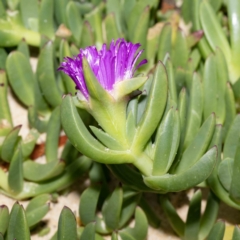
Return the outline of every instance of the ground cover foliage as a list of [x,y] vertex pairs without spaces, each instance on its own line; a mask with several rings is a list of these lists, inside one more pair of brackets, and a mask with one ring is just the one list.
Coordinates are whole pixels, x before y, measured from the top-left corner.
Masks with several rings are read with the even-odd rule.
[[[103,239],[108,235],[112,240],[147,239],[148,225],[161,229],[160,218],[146,199],[145,192],[157,196],[159,205],[176,235],[185,240],[222,239],[228,234],[229,239],[240,239],[240,231],[238,226],[225,234],[225,222],[217,220],[220,201],[235,209],[240,209],[240,121],[239,110],[240,86],[240,2],[236,0],[187,0],[179,1],[137,0],[75,1],[65,0],[0,0],[0,193],[14,199],[30,201],[25,209],[18,201],[10,208],[0,205],[0,239],[13,239],[24,240],[31,239],[31,234],[38,229],[45,239]],[[40,229],[41,223],[54,201],[74,184],[78,183],[80,178],[87,179],[88,185],[81,194],[78,213],[73,213],[69,207],[64,207],[60,213],[57,232],[52,236],[48,237],[49,228]],[[195,191],[189,202],[186,221],[182,220],[169,197],[173,193],[191,189]],[[14,109],[10,109],[9,95],[24,108],[28,119],[27,136],[20,134],[22,125],[14,126]],[[203,191],[208,192],[205,209],[201,210]],[[36,72],[32,66],[33,61],[37,61]],[[44,147],[44,152],[39,151],[39,146]],[[39,144],[43,135],[46,139]]]

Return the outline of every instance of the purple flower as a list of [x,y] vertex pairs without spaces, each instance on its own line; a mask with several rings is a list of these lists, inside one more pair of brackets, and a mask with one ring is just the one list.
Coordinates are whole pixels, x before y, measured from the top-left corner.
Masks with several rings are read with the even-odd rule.
[[106,44],[103,44],[102,48],[99,52],[95,46],[90,46],[84,49],[80,49],[80,53],[76,56],[72,58],[68,57],[64,58],[65,61],[61,63],[61,65],[58,70],[61,70],[72,78],[76,85],[76,88],[80,90],[86,99],[88,99],[89,95],[84,76],[83,71],[82,60],[85,56],[91,68],[97,79],[103,88],[109,91],[113,89],[116,82],[132,78],[136,70],[141,66],[146,63],[147,63],[147,59],[142,60],[136,67],[135,65],[136,63],[143,51],[143,50],[137,51],[141,45],[139,43],[135,44],[127,42],[123,39],[118,39],[116,42],[112,41],[108,50]]

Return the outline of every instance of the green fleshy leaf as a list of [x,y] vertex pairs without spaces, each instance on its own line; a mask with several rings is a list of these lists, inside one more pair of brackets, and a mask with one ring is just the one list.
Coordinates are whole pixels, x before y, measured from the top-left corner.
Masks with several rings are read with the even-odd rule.
[[158,60],[163,60],[166,54],[171,52],[171,42],[172,32],[172,28],[170,24],[165,24],[165,25],[162,30],[160,35],[158,51]]
[[[184,35],[183,31],[177,28],[175,30],[173,27],[172,37],[172,41],[171,56],[174,67],[175,66],[185,67],[188,59],[189,57],[189,49],[187,45],[187,40],[185,36]],[[175,31],[177,32],[174,32]]]
[[240,201],[239,181],[239,172],[240,164],[239,166],[240,154],[240,145],[238,145],[238,146],[235,157],[233,165],[232,174],[231,184],[229,192],[230,196],[235,202],[239,203]]
[[188,211],[186,223],[184,233],[184,239],[186,239],[191,240],[196,239],[197,234],[198,236],[200,222],[201,212],[201,204],[202,194],[201,190],[197,190],[199,191],[196,191],[190,201],[189,209]]
[[234,160],[238,145],[238,142],[240,138],[239,128],[240,126],[240,115],[237,115],[234,120],[227,134],[224,145],[223,152],[223,159],[228,158],[232,158]]
[[226,88],[225,102],[226,104],[226,113],[225,122],[223,128],[223,138],[224,140],[228,132],[230,127],[236,116],[236,112],[235,101],[234,94],[230,83],[228,81]]
[[19,203],[15,203],[11,211],[10,216],[9,223],[8,227],[6,240],[11,240],[15,239],[20,240],[30,240],[30,233],[27,221],[23,207]]
[[225,103],[226,85],[228,77],[227,66],[224,57],[218,48],[215,55],[210,55],[206,61],[204,71],[203,81],[204,91],[204,120],[214,111],[216,115],[216,122],[220,124],[224,123],[226,113],[225,108]]
[[[193,8],[192,15],[193,21],[192,19],[193,25],[193,30],[195,31],[202,30],[202,28],[200,20],[200,10],[199,12],[200,5],[202,1],[200,0],[193,0],[195,1],[191,1],[193,5],[192,10]],[[211,48],[205,36],[203,36],[197,45],[201,53],[204,58],[207,58],[212,52]]]
[[209,0],[209,2],[214,10],[217,12],[221,6],[223,1],[224,0]]
[[176,109],[171,108],[166,116],[162,121],[159,127],[156,137],[154,158],[153,169],[152,175],[157,176],[167,173],[171,166],[174,160],[178,148],[180,137],[180,123],[178,111],[174,110]]
[[[105,17],[104,22],[104,28],[106,36],[106,41],[108,45],[110,44],[113,39],[116,39],[120,37],[121,36],[118,29],[116,17],[117,14],[111,13],[110,13]],[[107,3],[109,2],[111,1],[107,1]],[[113,1],[116,3],[119,3],[117,2]],[[114,5],[116,5],[115,3]]]
[[0,48],[0,69],[1,69],[5,70],[6,68],[6,62],[8,54],[7,53],[5,49],[4,48]]
[[[214,134],[215,122],[215,115],[214,114],[210,115],[208,119],[207,119],[199,130],[196,136],[192,141],[188,147],[184,152],[181,159],[180,158],[178,164],[174,170],[174,173],[178,173],[183,172],[197,162],[200,158],[205,152],[212,138],[213,132]],[[197,148],[196,150],[196,146],[198,146]]]
[[216,220],[218,215],[219,205],[219,200],[210,190],[209,195],[207,200],[207,204],[203,215],[200,222],[200,228],[198,234],[199,240],[206,239],[207,236],[211,230]]
[[38,139],[40,135],[38,131],[37,130],[33,128],[33,129],[30,130],[30,131],[24,140],[22,140],[21,145],[23,157],[24,159],[28,157],[32,152]]
[[115,189],[107,201],[104,205],[102,210],[103,218],[105,222],[107,227],[113,230],[117,229],[120,220],[121,212],[123,197],[123,193],[121,188],[119,187]]
[[[4,70],[0,70],[0,121],[1,125],[0,130],[0,136],[6,134],[11,130],[12,126],[12,119],[11,115],[8,101],[7,96],[7,92],[8,86],[7,81],[6,74]],[[5,131],[5,134],[4,133]]]
[[61,129],[60,114],[60,107],[58,107],[54,109],[48,123],[47,130],[47,135],[45,149],[46,160],[49,162],[52,161],[57,161],[58,157],[58,146],[60,133]]
[[[240,209],[240,208],[239,204],[237,204],[230,198],[229,194],[223,187],[219,181],[217,173],[217,168],[219,164],[221,161],[221,154],[218,154],[216,165],[211,175],[210,176],[207,180],[207,182],[211,189],[217,197],[230,206],[237,209]],[[222,149],[222,125],[216,125],[215,130],[211,143],[210,142],[209,148],[210,148],[215,145],[219,148],[217,149]]]
[[[95,44],[95,40],[92,28],[88,21],[84,21],[83,26],[81,37],[81,41],[80,43],[82,48],[84,48],[88,46],[91,46]],[[79,52],[78,50],[77,54]]]
[[98,232],[100,234],[109,234],[113,231],[107,227],[105,221],[101,218],[97,217],[96,222],[96,227],[95,225],[96,232]]
[[94,7],[94,3],[92,2],[76,2],[76,6],[78,9],[80,14],[83,15],[84,15],[90,12]]
[[193,5],[194,7],[193,2],[195,1],[189,0],[184,0],[181,7],[181,14],[186,24],[187,23],[192,22],[193,20],[193,11],[194,13],[193,8],[194,10]]
[[119,232],[119,234],[122,240],[134,240],[136,239],[129,234],[130,233],[123,232]]
[[29,107],[28,112],[28,119],[30,127],[37,129],[40,133],[46,132],[48,123],[48,116],[44,119],[43,120],[39,118],[37,111],[36,106],[31,106],[33,107]]
[[183,146],[185,137],[186,126],[187,110],[187,103],[188,97],[187,92],[185,88],[182,88],[182,89],[179,94],[178,108],[179,112],[180,124],[180,143],[178,151],[178,156],[180,156],[183,150]]
[[133,40],[136,29],[141,20],[144,21],[144,15],[149,14],[148,12],[149,12],[151,7],[155,7],[156,8],[158,3],[157,2],[156,0],[150,0],[148,1],[125,1],[124,5],[123,6],[123,13],[127,24],[128,34],[128,38],[131,39],[132,42],[134,42]]
[[100,129],[93,126],[90,126],[90,128],[95,136],[108,148],[115,150],[123,150],[122,146],[113,138],[109,135]]
[[81,235],[80,240],[95,240],[95,223],[92,222],[88,224],[84,229]]
[[114,86],[114,96],[117,98],[115,99],[120,99],[124,97],[134,91],[140,88],[148,79],[147,77],[135,77],[137,78],[125,79],[127,80],[117,82]]
[[[83,227],[77,227],[77,234],[79,240],[85,228]],[[95,240],[104,240],[104,238],[102,236],[95,232]]]
[[224,236],[225,228],[225,223],[221,221],[218,221],[213,227],[210,233],[206,239],[207,240],[222,240]]
[[128,198],[123,198],[123,200],[121,214],[118,227],[120,229],[127,224],[130,220],[132,216],[133,215],[137,205],[140,197],[141,197],[140,193],[139,195]]
[[77,160],[78,153],[77,149],[74,148],[72,144],[71,144],[69,140],[66,141],[68,142],[66,142],[60,158],[61,159],[66,163],[67,166],[68,164],[73,162],[76,158]]
[[[114,31],[118,34],[113,38],[109,38],[110,42],[112,39],[116,39],[119,38],[121,32],[123,32],[124,28],[124,23],[122,14],[122,2],[117,1],[113,0],[108,0],[106,3],[107,16],[105,20],[105,25],[107,17],[109,20],[108,20],[107,20],[110,25],[107,24],[106,27],[106,31],[113,31],[112,29],[107,26],[114,26]],[[108,34],[110,33],[105,33]],[[110,22],[110,18],[111,20]]]
[[171,203],[165,195],[161,195],[160,197],[160,201],[161,207],[162,207],[165,214],[166,215],[169,222],[174,231],[181,237],[185,236],[184,235],[184,233],[185,225],[183,221],[179,216],[175,209]]
[[99,197],[101,189],[101,186],[97,186],[97,185],[95,186],[91,186],[86,189],[82,194],[81,196],[81,200],[79,208],[79,214],[81,221],[84,225],[86,225],[90,223],[95,221],[96,217],[96,210]]
[[46,110],[47,112],[48,107],[42,96],[40,92],[39,87],[32,70],[29,60],[23,53],[19,52],[15,51],[17,52],[13,52],[8,56],[6,66],[7,71],[10,83],[12,87],[14,92],[16,95],[24,105],[29,107],[35,105],[36,109],[45,114]]
[[22,41],[19,42],[17,49],[18,52],[21,52],[28,60],[30,57],[30,55],[29,48],[25,40],[23,38]]
[[216,162],[217,153],[217,149],[218,148],[214,147],[213,148],[209,150],[206,154],[204,154],[196,164],[182,172],[178,174],[167,174],[160,176],[158,176],[144,177],[144,181],[147,186],[153,189],[168,192],[175,192],[180,191],[191,188],[191,187],[195,186],[205,180],[211,173],[214,167]]
[[196,70],[199,65],[199,64],[201,60],[201,56],[200,51],[196,48],[191,52],[190,57],[190,59],[192,59],[193,66],[193,70]]
[[217,17],[208,1],[204,0],[201,4],[200,7],[200,17],[202,26],[206,37],[213,51],[218,47],[222,50],[225,56],[227,62],[229,63],[231,58],[231,52],[229,44],[227,40],[217,19]]
[[145,48],[146,54],[145,56],[148,61],[145,65],[142,66],[142,70],[143,69],[147,71],[153,68],[157,54],[156,48],[157,50],[159,47],[159,43],[160,35],[162,28],[162,23],[156,23],[155,25],[150,28],[148,28],[147,39],[146,46]]
[[77,45],[79,45],[82,33],[82,28],[83,24],[82,23],[83,21],[80,15],[76,5],[76,2],[72,1],[69,1],[67,5],[66,12],[67,20],[67,24],[72,33],[74,41]]
[[232,74],[234,75],[232,80],[235,81],[240,78],[240,72],[238,67],[240,59],[240,49],[239,45],[240,33],[240,3],[239,1],[229,0],[227,5],[229,24],[228,22],[230,29],[230,38],[231,46],[232,60],[230,69],[231,69],[230,75]]
[[12,193],[16,194],[22,191],[23,187],[23,167],[22,162],[23,164],[23,159],[22,152],[20,147],[18,147],[15,151],[10,163],[8,178],[8,182],[10,189]]
[[112,232],[111,240],[118,240],[118,234],[116,232]]
[[16,10],[19,4],[20,0],[7,0],[7,4],[11,11],[12,9],[12,11]]
[[34,105],[34,77],[31,66],[29,61],[22,53],[18,52],[13,52],[7,57],[6,67],[9,80],[10,83],[14,91],[14,92],[20,100],[24,105],[29,106]]
[[177,95],[176,84],[175,79],[173,66],[170,58],[167,58],[166,63],[165,62],[168,78],[169,84],[169,88],[170,96],[171,100],[177,104],[178,102]]
[[76,219],[73,213],[69,208],[65,206],[62,210],[60,216],[58,224],[58,229],[57,238],[58,240],[71,239],[77,239],[77,228]]
[[236,225],[234,229],[233,236],[232,235],[232,240],[236,240],[240,239],[240,230],[238,226]]
[[142,149],[146,144],[158,125],[163,113],[165,106],[167,98],[167,76],[165,68],[161,62],[159,62],[156,69],[152,83],[150,92],[147,101],[146,106],[146,110],[142,116],[140,121],[138,124],[137,129],[132,145],[132,149]]
[[57,21],[58,25],[63,24],[64,24],[66,27],[67,23],[66,8],[69,1],[70,0],[57,1],[59,0],[54,0],[54,14]]
[[[27,0],[20,0],[20,8],[22,20],[25,27],[34,31],[38,31],[38,1],[36,0],[31,0],[30,2]],[[35,27],[35,29],[32,25],[31,22],[33,22],[34,20],[37,24]]]
[[229,191],[230,189],[232,178],[233,169],[234,163],[234,159],[229,158],[225,158],[227,159],[222,160],[219,165],[218,168],[218,176],[219,180],[226,191]]
[[0,208],[0,233],[2,233],[4,235],[6,231],[9,224],[9,211],[7,206],[3,205],[1,205]]
[[96,184],[100,184],[98,183],[105,184],[106,180],[106,178],[108,178],[109,177],[107,171],[103,169],[103,165],[96,162],[93,162],[93,164],[90,171],[89,172],[89,177],[91,181],[91,183]]
[[0,18],[2,19],[6,19],[6,10],[4,5],[5,5],[3,1],[1,1],[0,4]]
[[1,159],[7,162],[10,162],[14,154],[14,151],[20,138],[18,135],[21,128],[21,125],[17,126],[16,126],[6,137],[3,142],[1,149]]
[[[128,105],[130,107],[128,111],[131,109],[133,116],[135,120],[135,125],[137,125],[140,121],[145,111],[147,102],[150,100],[147,100],[151,97],[150,93],[153,80],[153,75],[151,74],[146,82],[142,87],[140,90],[142,91],[142,94],[136,99],[137,98],[132,99]],[[135,133],[133,136],[134,137]]]
[[[186,70],[182,68],[179,67],[175,69],[175,82],[177,90],[177,92],[180,92],[183,88],[187,88],[185,89],[189,90],[191,89],[189,85],[186,83],[188,83],[186,74]],[[191,73],[191,83],[192,81],[192,76],[193,76]]]
[[89,22],[92,28],[94,36],[95,36],[95,45],[99,48],[102,46],[103,42],[102,25],[102,14],[104,7],[105,3],[101,1],[101,3],[97,6],[89,13],[85,15],[85,19]]
[[49,204],[46,202],[50,201],[51,197],[49,194],[42,194],[32,199],[27,206],[26,211],[26,216],[28,224],[30,228],[34,226],[39,222],[40,222],[45,215],[46,215],[50,208]]
[[28,160],[23,163],[23,166],[24,178],[30,181],[36,182],[48,180],[59,175],[63,172],[65,167],[65,163],[62,161],[56,161],[58,160],[51,161],[45,164],[40,164],[31,160]]
[[135,117],[137,116],[134,117],[133,111],[130,111],[128,114],[126,124],[126,133],[128,140],[129,144],[129,146],[132,141],[134,137],[136,129],[136,121]]
[[54,1],[55,0],[41,0],[39,12],[39,31],[41,34],[42,35],[47,37],[52,40],[54,39],[55,35],[54,26],[53,13],[54,5],[53,7]]
[[197,134],[200,128],[202,120],[203,104],[203,92],[202,85],[200,77],[197,73],[194,73],[192,80],[192,84],[190,96],[189,102],[190,100],[187,118],[187,123],[185,136],[183,148],[184,150],[190,145],[194,138]]
[[146,216],[141,208],[138,207],[135,212],[135,224],[134,228],[127,228],[122,231],[125,233],[127,233],[135,239],[142,240],[146,239],[148,230],[148,222]]
[[[131,34],[131,41],[135,43],[135,42],[139,42],[143,45],[141,46],[146,46],[146,42],[148,30],[150,14],[150,7],[148,6],[146,6],[141,13],[141,14],[136,16],[138,19],[138,21],[136,21],[133,31]],[[145,52],[144,51],[140,58],[145,58]]]
[[61,102],[61,94],[59,89],[58,88],[55,77],[55,69],[54,65],[53,58],[54,47],[52,42],[48,42],[41,50],[38,61],[37,70],[37,76],[40,87],[43,95],[47,102],[53,107],[57,107]]

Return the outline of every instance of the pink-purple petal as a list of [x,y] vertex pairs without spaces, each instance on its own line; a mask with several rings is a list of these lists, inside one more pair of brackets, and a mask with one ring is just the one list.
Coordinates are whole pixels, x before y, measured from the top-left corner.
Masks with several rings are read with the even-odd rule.
[[147,63],[147,60],[145,59],[143,59],[135,68],[133,73],[139,68],[143,65]]
[[148,61],[146,59],[142,60],[136,67],[135,65],[141,55],[143,50],[137,51],[141,45],[139,43],[135,44],[127,42],[123,39],[117,39],[116,41],[112,40],[108,49],[105,43],[100,51],[98,51],[95,46],[90,46],[84,49],[80,49],[80,51],[78,55],[72,58],[68,57],[64,58],[64,63],[63,61],[58,69],[71,77],[76,84],[76,88],[80,90],[86,99],[88,99],[89,95],[84,76],[83,72],[82,61],[83,56],[85,56],[91,68],[97,79],[104,89],[108,90],[112,90],[116,82],[132,78],[136,70]]

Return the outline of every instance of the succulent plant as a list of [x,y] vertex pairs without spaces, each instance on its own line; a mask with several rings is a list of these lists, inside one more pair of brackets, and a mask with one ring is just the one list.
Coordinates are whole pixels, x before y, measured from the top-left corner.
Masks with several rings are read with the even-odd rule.
[[[110,55],[112,50],[106,50],[104,45],[103,50],[90,58],[91,47],[82,51],[87,53],[86,58],[94,61],[88,63],[84,56],[80,53],[77,58],[62,64],[64,71],[70,75],[74,80],[78,79],[79,83],[85,85],[84,89],[79,88],[81,92],[76,97],[66,96],[61,104],[61,117],[64,130],[72,143],[79,151],[96,161],[107,164],[115,164],[132,163],[144,176],[144,183],[152,189],[160,192],[179,191],[195,186],[205,180],[210,174],[215,164],[216,152],[215,146],[204,155],[211,140],[215,126],[215,115],[210,115],[203,124],[201,120],[203,108],[203,90],[199,76],[195,73],[192,78],[190,96],[189,109],[187,114],[186,92],[183,88],[178,103],[175,79],[170,59],[166,59],[167,71],[162,63],[158,63],[154,74],[141,89],[145,95],[132,99],[127,105],[128,98],[124,97],[144,83],[147,79],[138,79],[135,85],[135,78],[126,81],[123,76],[120,81],[113,85],[113,90],[109,91],[99,78],[101,71],[109,76],[116,74],[113,69],[106,73],[101,64],[108,64],[102,52]],[[88,111],[100,125],[101,128],[91,127],[92,133],[86,128],[78,114],[75,105]],[[127,165],[115,165],[110,169],[124,168],[123,175],[121,179],[125,178],[130,185],[134,185],[132,179],[127,180],[134,170],[130,169]],[[117,54],[126,54],[118,47]],[[99,67],[92,64],[99,58]],[[85,89],[89,95],[84,96]],[[121,135],[115,132],[121,130]],[[179,104],[179,111],[175,110]],[[120,117],[115,114],[121,113]],[[93,133],[98,140],[94,139]],[[115,125],[120,127],[114,129]],[[199,148],[196,150],[196,143]],[[187,117],[187,125],[185,122]]]
[[25,210],[24,210],[23,206],[16,202],[13,206],[10,213],[8,207],[4,205],[0,206],[0,233],[1,239],[16,239],[14,238],[25,240],[30,239],[30,230],[34,229],[42,219],[46,215],[49,210],[49,203],[51,200],[51,195],[47,194],[42,194],[32,199],[28,204]]
[[[88,171],[91,184],[82,194],[79,212],[81,226],[76,225],[76,218],[68,207],[63,208],[59,220],[58,230],[52,239],[102,239],[104,234],[112,235],[112,239],[146,239],[148,222],[159,227],[159,220],[142,196],[144,192],[160,193],[160,203],[176,233],[183,239],[223,239],[224,225],[221,221],[213,227],[218,209],[218,198],[232,207],[239,209],[239,192],[238,188],[239,122],[238,108],[239,90],[239,32],[240,6],[237,0],[184,0],[180,15],[177,11],[161,12],[158,0],[87,1],[51,0],[2,0],[0,4],[0,70],[0,191],[11,198],[20,199],[33,198],[25,210],[16,202],[10,213],[6,206],[0,207],[0,239],[30,239],[30,232],[46,213],[49,208],[50,195],[46,194],[58,191],[71,185],[79,177]],[[206,211],[200,216],[201,192],[197,191],[191,200],[186,223],[181,220],[167,198],[167,193],[180,191],[197,186],[211,188]],[[20,134],[21,126],[14,126],[7,97],[8,85],[28,113],[29,133],[23,140]],[[43,164],[33,160],[31,155],[41,133],[46,133],[45,154],[46,160]],[[113,192],[109,191],[104,164],[122,182]],[[59,159],[58,142],[63,128],[68,138]],[[30,61],[33,50],[38,58],[36,73],[32,69]],[[189,33],[182,28],[182,18],[193,25]],[[135,228],[129,228],[129,222],[135,213]],[[238,239],[239,231],[236,226],[232,239]],[[62,71],[56,71],[60,61]]]
[[[203,0],[190,1],[186,0],[188,1],[184,1],[183,8],[183,14],[184,20],[188,22],[191,21],[193,24],[193,30],[203,29],[204,33],[204,36],[201,40],[198,45],[201,52],[204,57],[208,57],[210,53],[215,51],[217,47],[220,48],[224,55],[227,63],[229,77],[228,78],[233,85],[234,92],[236,97],[239,98],[239,81],[240,74],[238,66],[239,64],[239,46],[238,42],[239,36],[239,20],[240,22],[239,2],[234,0],[222,1],[209,1]],[[224,7],[227,11],[223,11]]]
[[238,226],[235,226],[233,232],[232,230],[232,235],[229,233],[225,231],[225,223],[222,221],[218,221],[213,227],[208,237],[207,236],[207,240],[212,240],[214,239],[219,240],[223,240],[225,237],[230,238],[233,240],[235,240],[239,239],[240,235],[240,231]]
[[161,206],[163,208],[164,212],[168,219],[170,224],[179,237],[182,239],[190,240],[191,239],[199,239],[197,240],[205,239],[211,232],[217,218],[219,207],[219,199],[210,191],[207,201],[207,205],[202,215],[201,212],[201,207],[202,195],[201,190],[197,190],[192,197],[190,201],[189,206],[186,222],[181,219],[173,206],[169,200],[167,196],[162,195],[159,197]]

